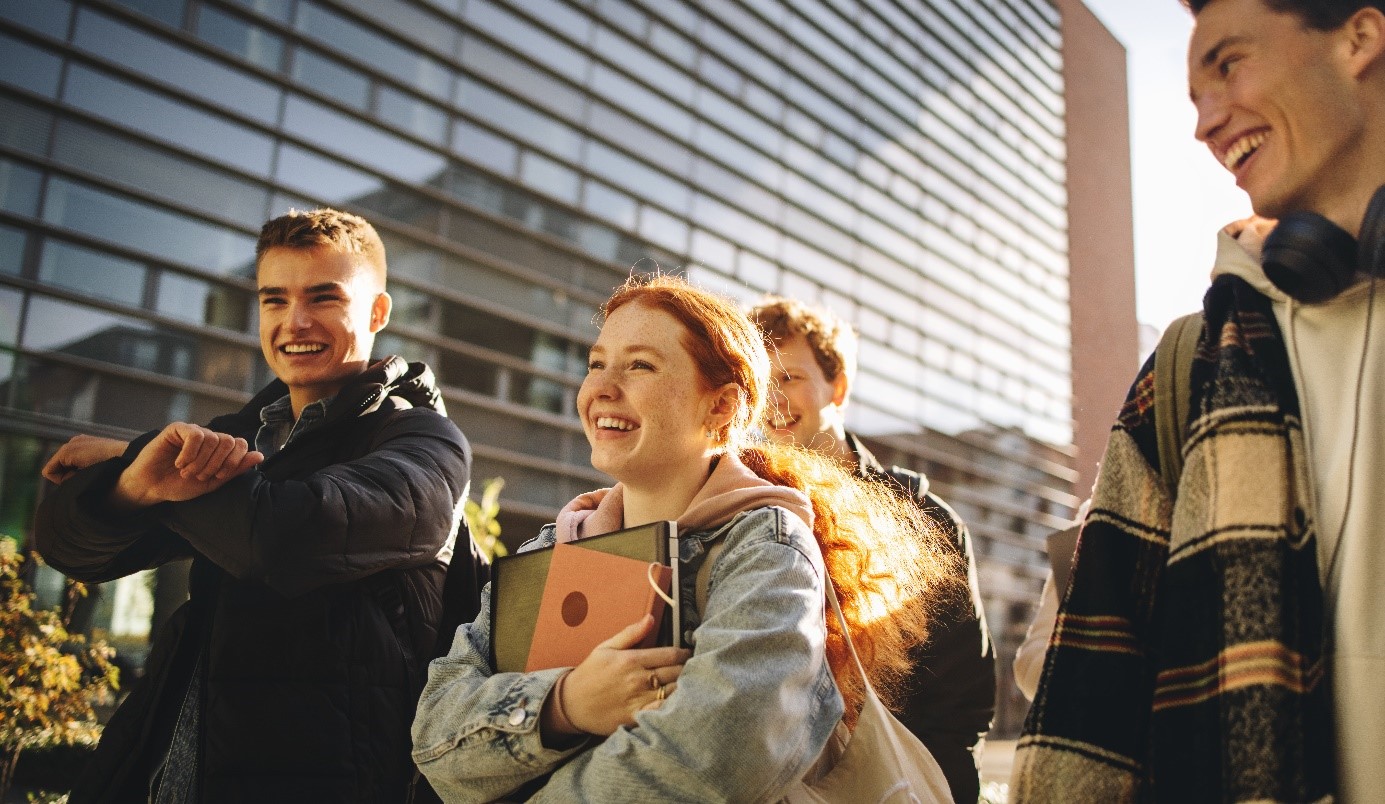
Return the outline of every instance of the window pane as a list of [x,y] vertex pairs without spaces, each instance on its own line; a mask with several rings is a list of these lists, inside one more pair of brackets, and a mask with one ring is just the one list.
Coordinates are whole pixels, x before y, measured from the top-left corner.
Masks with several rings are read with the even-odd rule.
[[483,120],[521,140],[545,149],[557,155],[574,160],[578,157],[583,137],[577,130],[536,109],[496,91],[478,82],[463,80],[459,82],[455,105],[466,113]]
[[22,273],[24,254],[27,243],[27,235],[21,230],[0,224],[0,273],[18,276]]
[[[580,122],[585,99],[583,93],[567,81],[562,80],[518,57],[491,45],[478,37],[468,37],[463,54],[463,63],[475,75],[483,76],[533,102],[545,110],[575,122]],[[581,74],[569,74],[570,81],[581,81]]]
[[340,102],[361,110],[365,109],[367,103],[370,83],[365,75],[337,61],[301,46],[294,54],[292,77],[301,85],[327,95]]
[[466,5],[466,17],[467,21],[524,54],[547,65],[560,75],[581,76],[585,74],[589,59],[575,48],[532,24],[486,0],[474,0]]
[[260,14],[285,23],[290,22],[294,0],[230,0],[236,4],[256,12]]
[[74,43],[80,47],[124,65],[156,81],[175,86],[264,122],[272,123],[276,116],[280,91],[267,83],[99,14],[84,9],[79,11]]
[[237,55],[264,69],[277,72],[282,62],[284,43],[282,37],[211,6],[203,5],[198,12],[197,33],[205,41]]
[[433,199],[399,186],[386,184],[382,191],[352,199],[354,203],[369,211],[401,223],[411,224],[426,231],[439,231],[444,207]]
[[571,204],[576,204],[580,178],[576,172],[534,152],[527,152],[521,162],[520,178],[523,183],[534,189],[548,194]]
[[119,4],[139,11],[170,26],[180,27],[182,22],[184,0],[116,0]]
[[143,321],[41,296],[32,296],[23,336],[23,347],[38,351],[50,351],[238,390],[247,390],[252,377],[256,354],[249,349],[175,330],[159,328]]
[[466,121],[459,120],[453,126],[453,149],[457,154],[498,173],[510,175],[514,172],[518,149],[512,142],[489,131]]
[[66,119],[60,125],[54,145],[54,158],[61,162],[173,201],[177,205],[219,217],[225,217],[249,227],[257,227],[263,222],[267,201],[266,189],[175,154],[96,127]]
[[597,66],[592,83],[593,89],[598,95],[614,100],[639,117],[658,127],[686,140],[692,134],[694,118],[687,111],[641,85],[607,68]]
[[6,35],[0,34],[0,81],[49,97],[56,96],[62,59],[50,52]]
[[0,3],[0,18],[4,18],[57,39],[66,38],[71,11],[71,3],[66,0],[25,0]]
[[391,87],[382,86],[378,92],[377,113],[380,118],[413,134],[439,145],[443,144],[446,132],[447,116],[443,110],[432,104],[413,97]]
[[405,338],[389,332],[383,332],[376,340],[373,355],[377,359],[393,355],[399,356],[410,362],[423,362],[432,365],[437,363],[437,351],[433,347],[410,338]]
[[143,264],[98,251],[53,239],[44,242],[38,273],[40,281],[136,307],[142,304],[146,270]]
[[54,178],[50,181],[43,212],[45,221],[131,248],[155,254],[177,264],[191,265],[213,273],[250,275],[253,270],[254,237],[193,219],[67,179]]
[[0,209],[21,215],[30,216],[34,215],[37,207],[41,175],[36,169],[8,160],[0,159]]
[[599,28],[593,49],[620,64],[629,73],[654,86],[685,104],[692,104],[695,85],[686,73],[646,50],[641,46],[605,28]]
[[418,183],[434,179],[445,167],[445,159],[439,154],[407,142],[374,126],[351,119],[317,104],[296,96],[290,98],[285,113],[285,129],[405,182]]
[[0,144],[37,155],[44,155],[53,125],[53,114],[27,103],[15,99],[0,97]]
[[160,313],[198,324],[206,324],[240,332],[248,330],[251,295],[247,291],[215,284],[168,271],[163,271],[159,280],[156,308]]
[[365,28],[350,20],[309,2],[300,2],[296,27],[326,47],[345,53],[400,81],[421,91],[439,98],[446,98],[450,92],[452,72],[441,62],[415,52],[386,37]]
[[284,145],[281,150],[276,179],[301,191],[329,201],[345,201],[379,191],[385,183],[378,177],[355,170],[322,156],[291,145]]
[[333,0],[336,5],[345,6],[358,12],[366,19],[383,29],[387,28],[404,40],[448,57],[455,53],[459,36],[457,23],[419,7],[414,0]]
[[677,212],[687,212],[690,199],[690,192],[687,186],[680,181],[599,143],[593,141],[588,151],[589,166],[593,172],[639,196],[652,199]]
[[496,368],[493,364],[445,349],[440,356],[437,374],[440,383],[454,386],[492,397],[496,392]]
[[18,343],[20,312],[23,297],[20,292],[6,288],[0,287],[0,344],[13,346]]
[[112,314],[82,305],[63,302],[45,296],[33,295],[31,299],[23,339],[23,346],[31,350],[60,352],[93,358],[104,349],[103,343],[113,343],[124,334],[151,332],[152,325],[134,318]]
[[74,64],[69,70],[64,92],[65,100],[78,107],[145,133],[154,138],[175,144],[216,161],[239,167],[258,175],[267,175],[272,149],[272,138],[237,126],[222,117],[185,106],[161,95]]

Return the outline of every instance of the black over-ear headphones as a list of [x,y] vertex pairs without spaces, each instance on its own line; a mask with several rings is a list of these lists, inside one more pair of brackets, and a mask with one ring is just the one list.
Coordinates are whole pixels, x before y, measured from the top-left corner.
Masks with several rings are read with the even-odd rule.
[[1262,263],[1265,275],[1282,291],[1302,303],[1317,303],[1333,298],[1350,284],[1357,271],[1376,277],[1385,277],[1385,261],[1381,258],[1385,245],[1385,185],[1372,196],[1362,223],[1359,241],[1325,217],[1313,212],[1296,212],[1285,216],[1266,239],[1262,248]]

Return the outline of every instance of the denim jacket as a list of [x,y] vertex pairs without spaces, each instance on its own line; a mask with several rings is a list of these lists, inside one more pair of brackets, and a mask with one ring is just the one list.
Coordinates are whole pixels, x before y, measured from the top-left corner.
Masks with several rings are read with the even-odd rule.
[[[414,761],[446,802],[485,801],[504,797],[526,783],[551,773],[532,801],[771,801],[804,775],[822,751],[842,715],[843,704],[825,656],[824,565],[815,538],[802,520],[777,506],[745,511],[717,529],[681,535],[683,615],[694,648],[674,691],[659,709],[635,714],[636,727],[621,727],[604,741],[593,736],[566,751],[544,748],[539,731],[540,710],[563,669],[523,673],[496,673],[489,665],[489,593],[475,622],[461,627],[448,655],[432,662],[413,726]],[[720,537],[727,541],[710,570],[705,617],[695,610],[693,585],[709,544]],[[555,541],[551,524],[521,550],[547,547]]]

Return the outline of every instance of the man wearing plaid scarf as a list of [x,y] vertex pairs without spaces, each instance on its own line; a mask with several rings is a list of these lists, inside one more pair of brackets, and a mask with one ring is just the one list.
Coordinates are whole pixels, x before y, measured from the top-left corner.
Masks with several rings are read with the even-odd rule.
[[[1375,293],[1385,226],[1385,161],[1385,2],[1356,0],[1184,0],[1196,17],[1189,50],[1189,89],[1198,114],[1197,135],[1247,192],[1257,215],[1283,221],[1264,246],[1269,272],[1261,266],[1259,230],[1254,226],[1224,230],[1190,377],[1190,414],[1183,424],[1182,471],[1172,486],[1163,480],[1156,434],[1154,357],[1142,369],[1111,433],[1036,697],[1015,760],[1012,801],[1373,801],[1385,796],[1385,697],[1378,694],[1385,671],[1385,477],[1385,420],[1378,407],[1385,391],[1385,323],[1385,293]],[[1316,238],[1292,283],[1280,275],[1275,255],[1307,213],[1340,235]]]

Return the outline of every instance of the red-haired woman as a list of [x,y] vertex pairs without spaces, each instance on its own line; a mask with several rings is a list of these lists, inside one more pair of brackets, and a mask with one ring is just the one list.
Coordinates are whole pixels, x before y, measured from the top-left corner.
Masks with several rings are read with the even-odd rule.
[[705,612],[682,606],[693,648],[634,648],[655,624],[649,616],[599,646],[577,667],[525,673],[497,673],[489,664],[489,611],[459,630],[449,655],[432,663],[413,728],[415,762],[446,801],[465,801],[528,796],[557,801],[771,801],[811,771],[840,722],[853,720],[865,694],[834,617],[824,617],[825,571],[831,574],[857,646],[879,692],[887,696],[908,670],[907,649],[924,637],[927,601],[948,586],[940,552],[918,543],[918,512],[875,484],[858,483],[844,468],[802,450],[749,442],[764,410],[771,370],[760,334],[734,303],[669,276],[631,279],[611,296],[578,398],[578,411],[592,450],[592,465],[618,481],[614,488],[580,496],[526,548],[542,547],[659,520],[678,521],[684,574],[696,574],[713,542],[725,541],[711,565]]

